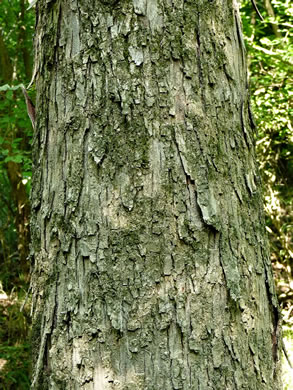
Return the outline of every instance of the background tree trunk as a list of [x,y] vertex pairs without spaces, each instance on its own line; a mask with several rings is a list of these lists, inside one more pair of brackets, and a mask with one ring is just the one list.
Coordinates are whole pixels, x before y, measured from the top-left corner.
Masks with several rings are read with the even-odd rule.
[[33,295],[35,367],[32,389],[130,389],[141,390],[280,389],[278,373],[279,319],[264,224],[259,177],[255,161],[244,49],[236,3],[204,0],[190,1],[145,0],[121,1],[52,1],[38,0],[37,5],[36,57],[37,103],[37,129],[34,145],[34,172],[32,202],[32,239],[35,263],[32,279]]
[[20,164],[11,161],[6,164],[7,173],[11,187],[11,197],[13,200],[16,207],[15,218],[15,225],[18,236],[17,246],[20,263],[20,269],[24,272],[27,277],[27,282],[29,279],[29,263],[28,259],[29,251],[30,234],[29,229],[29,222],[30,210],[29,201],[25,186],[22,182],[22,180]]
[[[30,239],[29,224],[29,220],[30,210],[29,201],[25,186],[22,181],[21,168],[21,164],[11,161],[5,164],[7,175],[11,188],[11,196],[16,210],[11,210],[14,217],[14,221],[17,234],[17,247],[21,271],[26,275],[28,275],[29,269],[29,263],[27,259],[29,252],[29,243]],[[3,38],[3,33],[0,28],[0,82],[11,84],[13,80],[13,64]],[[23,130],[11,123],[7,130],[3,129],[1,136],[4,136],[10,154],[12,154],[12,140],[16,138],[23,138],[23,149],[30,150],[30,145],[25,143]],[[19,45],[22,46],[23,56],[24,57],[26,52],[26,58],[24,58],[25,68],[27,72],[25,72],[28,77],[29,75],[29,57],[26,49],[23,47],[25,39],[25,31],[23,25],[20,31]],[[24,9],[25,3],[22,1],[22,8]],[[21,18],[23,19],[23,14],[21,14]]]

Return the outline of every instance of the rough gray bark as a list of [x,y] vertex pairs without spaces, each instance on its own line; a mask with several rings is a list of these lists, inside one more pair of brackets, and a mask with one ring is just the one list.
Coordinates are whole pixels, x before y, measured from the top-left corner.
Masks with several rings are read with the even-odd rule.
[[38,0],[37,6],[36,54],[37,126],[34,145],[35,159],[32,199],[33,218],[32,225],[33,274],[34,362],[33,389],[146,390],[192,389],[196,390],[279,389],[279,319],[264,224],[259,177],[255,161],[251,116],[249,110],[245,56],[237,5],[229,1],[188,0],[52,1]]

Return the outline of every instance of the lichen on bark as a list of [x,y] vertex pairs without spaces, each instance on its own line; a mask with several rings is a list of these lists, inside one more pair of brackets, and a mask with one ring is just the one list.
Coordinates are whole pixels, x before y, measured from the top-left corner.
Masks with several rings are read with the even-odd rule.
[[255,161],[252,131],[249,116],[245,56],[236,4],[230,2],[210,1],[123,0],[115,2],[82,0],[46,2],[39,0],[37,6],[36,52],[37,122],[34,147],[32,246],[34,254],[34,268],[32,278],[35,337],[35,367],[32,389],[137,389],[145,390],[202,389],[279,389],[276,333],[279,321],[264,226],[259,176]]

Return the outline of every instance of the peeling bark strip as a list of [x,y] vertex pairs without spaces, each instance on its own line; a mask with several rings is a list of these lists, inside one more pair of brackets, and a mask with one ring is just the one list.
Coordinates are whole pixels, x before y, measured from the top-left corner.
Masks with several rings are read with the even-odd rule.
[[32,249],[34,253],[34,268],[32,277],[33,299],[35,368],[32,389],[141,390],[230,390],[245,389],[272,390],[281,389],[278,374],[278,314],[263,218],[259,175],[256,167],[247,91],[244,47],[236,3],[204,0],[126,0],[114,1],[82,0],[38,0],[37,5],[36,55],[35,74],[37,89],[37,122],[34,145],[34,171],[32,201]]

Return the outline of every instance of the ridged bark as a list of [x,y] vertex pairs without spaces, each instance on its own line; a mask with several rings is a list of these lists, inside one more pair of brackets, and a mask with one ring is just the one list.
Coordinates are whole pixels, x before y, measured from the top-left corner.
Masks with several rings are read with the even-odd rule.
[[33,300],[35,366],[32,389],[151,390],[191,389],[196,390],[225,389],[280,390],[278,375],[279,327],[280,323],[272,276],[265,229],[259,179],[255,159],[244,50],[237,4],[230,1],[184,0],[124,0],[120,1],[76,0],[53,1],[38,0],[36,42],[37,127],[34,145],[34,173],[32,198]]

